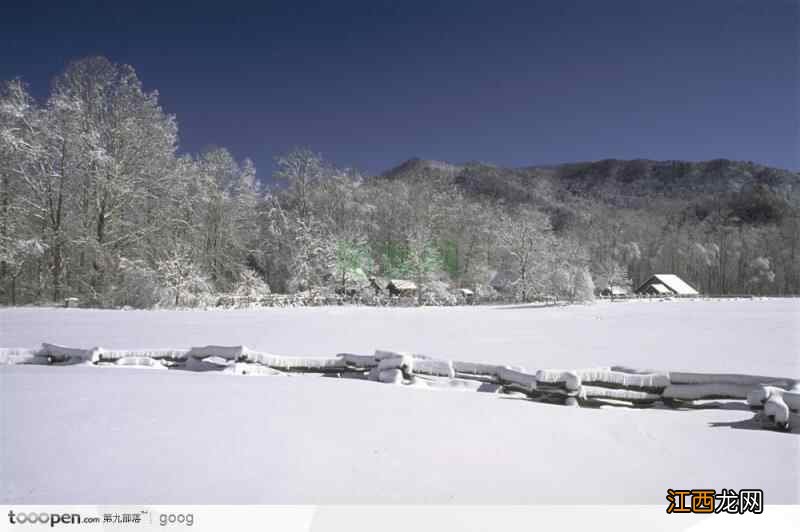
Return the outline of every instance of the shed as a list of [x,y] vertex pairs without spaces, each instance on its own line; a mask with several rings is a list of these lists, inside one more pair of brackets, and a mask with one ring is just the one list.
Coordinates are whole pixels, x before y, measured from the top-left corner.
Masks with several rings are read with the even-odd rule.
[[417,285],[411,281],[405,280],[391,279],[386,287],[390,294],[394,296],[412,296],[416,295],[417,289]]
[[667,295],[690,296],[699,295],[699,292],[675,274],[654,274],[636,290],[636,294],[653,295]]
[[654,283],[649,285],[645,288],[638,293],[648,295],[675,295],[666,286],[660,283]]
[[372,287],[377,295],[381,293],[387,289],[388,282],[386,279],[377,277],[370,277],[369,282]]
[[473,303],[475,298],[475,294],[473,290],[465,288],[458,289],[458,294],[462,297],[465,302],[469,303]]
[[609,286],[601,291],[601,296],[618,297],[625,297],[629,294],[625,288],[617,286]]

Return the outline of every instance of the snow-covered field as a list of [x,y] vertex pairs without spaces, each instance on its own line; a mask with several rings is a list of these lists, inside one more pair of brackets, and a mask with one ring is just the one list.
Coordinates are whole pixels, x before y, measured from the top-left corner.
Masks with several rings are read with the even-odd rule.
[[[617,408],[573,408],[484,393],[435,391],[346,379],[303,377],[253,377],[129,368],[0,366],[0,483],[0,503],[280,503],[665,504],[666,489],[764,489],[766,503],[800,503],[800,434],[761,430],[741,403],[719,403],[720,408],[682,410]],[[111,311],[64,309],[0,309],[0,347],[34,347],[44,341],[77,347],[145,348],[240,344],[274,354],[328,356],[340,352],[371,354],[376,348],[418,352],[450,359],[519,365],[529,369],[623,365],[644,368],[800,377],[800,299],[633,302],[551,308],[515,307],[393,309],[343,307],[246,311]]]

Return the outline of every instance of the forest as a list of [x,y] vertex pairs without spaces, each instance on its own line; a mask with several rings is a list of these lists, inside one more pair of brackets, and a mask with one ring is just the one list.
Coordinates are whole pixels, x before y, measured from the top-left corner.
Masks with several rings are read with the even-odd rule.
[[653,273],[677,273],[706,295],[797,295],[800,291],[800,174],[753,163],[720,159],[706,162],[616,160],[511,169],[478,162],[459,164],[413,159],[380,175],[363,175],[355,169],[337,167],[309,148],[298,148],[278,158],[273,176],[260,176],[250,159],[238,160],[222,147],[191,155],[179,150],[177,120],[160,107],[157,92],[146,92],[134,69],[97,56],[71,62],[54,80],[46,101],[35,101],[23,80],[7,80],[0,89],[0,305],[59,304],[73,296],[86,306],[135,308],[213,306],[222,295],[258,298],[273,293],[331,292],[354,297],[371,292],[370,278],[409,279],[418,285],[417,304],[452,303],[455,288],[468,288],[487,300],[533,301],[545,298],[584,302],[609,285],[633,289]]

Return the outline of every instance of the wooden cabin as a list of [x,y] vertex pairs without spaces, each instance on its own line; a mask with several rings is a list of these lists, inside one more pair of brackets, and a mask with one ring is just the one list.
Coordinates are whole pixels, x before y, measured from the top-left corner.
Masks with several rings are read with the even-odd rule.
[[642,295],[682,296],[695,296],[700,295],[698,291],[675,274],[654,274],[636,290],[636,293]]

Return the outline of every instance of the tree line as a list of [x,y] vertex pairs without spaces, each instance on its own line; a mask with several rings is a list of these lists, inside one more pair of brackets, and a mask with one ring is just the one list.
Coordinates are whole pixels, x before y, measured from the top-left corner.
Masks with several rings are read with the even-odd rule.
[[413,279],[420,304],[451,298],[450,287],[470,288],[481,297],[494,297],[498,291],[521,302],[549,296],[574,301],[593,299],[596,288],[611,284],[629,287],[656,270],[681,274],[707,291],[798,292],[797,212],[779,222],[756,225],[732,222],[728,206],[708,205],[704,216],[681,217],[632,209],[617,210],[572,196],[565,200],[573,214],[564,223],[562,214],[534,202],[516,202],[468,191],[446,172],[420,170],[401,180],[362,176],[355,170],[333,166],[309,149],[297,149],[279,158],[271,186],[263,187],[250,160],[237,161],[224,147],[191,156],[178,153],[178,123],[159,106],[157,92],[146,92],[133,69],[98,56],[72,62],[54,81],[47,101],[37,103],[20,79],[5,82],[0,93],[0,302],[10,305],[55,302],[75,296],[85,304],[106,307],[192,306],[213,304],[220,294],[260,297],[267,294],[327,290],[350,294],[369,289],[369,277]]

